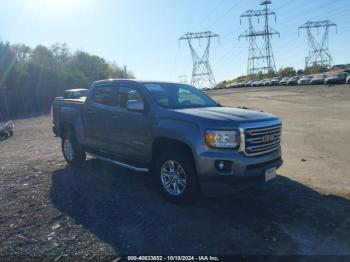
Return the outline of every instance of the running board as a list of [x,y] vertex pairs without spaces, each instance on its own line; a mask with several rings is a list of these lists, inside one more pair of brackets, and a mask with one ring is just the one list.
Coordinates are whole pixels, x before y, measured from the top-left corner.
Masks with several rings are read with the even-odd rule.
[[122,167],[138,172],[149,172],[149,169],[147,168],[141,168],[133,166],[120,162],[107,158],[103,157],[90,153],[87,154],[89,155],[97,159],[98,159],[109,162]]

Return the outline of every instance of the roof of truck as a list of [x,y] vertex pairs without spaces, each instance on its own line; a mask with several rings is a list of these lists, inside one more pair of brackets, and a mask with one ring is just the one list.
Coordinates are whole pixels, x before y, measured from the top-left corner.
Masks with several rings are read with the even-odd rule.
[[166,81],[152,80],[148,80],[130,79],[107,79],[103,80],[99,80],[94,82],[94,84],[100,83],[111,82],[132,82],[141,84],[150,83],[165,83],[178,84],[180,83]]
[[65,90],[65,92],[74,92],[85,91],[89,89],[67,89],[69,90]]

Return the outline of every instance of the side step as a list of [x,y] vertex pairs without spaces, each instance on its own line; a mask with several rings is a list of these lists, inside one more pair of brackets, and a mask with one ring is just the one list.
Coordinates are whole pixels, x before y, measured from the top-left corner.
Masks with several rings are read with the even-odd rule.
[[99,159],[104,161],[109,162],[122,167],[138,172],[149,172],[149,170],[148,168],[136,167],[129,164],[126,164],[109,158],[93,154],[88,152],[87,154],[94,158]]

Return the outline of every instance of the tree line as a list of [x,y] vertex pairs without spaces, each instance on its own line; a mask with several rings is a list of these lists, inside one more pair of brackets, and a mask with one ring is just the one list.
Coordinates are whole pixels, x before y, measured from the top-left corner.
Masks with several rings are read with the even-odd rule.
[[0,42],[0,118],[7,119],[21,117],[26,117],[49,112],[54,98],[62,95],[65,90],[77,88],[88,88],[91,83],[96,80],[112,78],[134,78],[132,73],[114,63],[107,62],[104,58],[81,51],[72,52],[66,44],[57,43],[48,48],[40,44],[34,48],[21,44],[13,44]]

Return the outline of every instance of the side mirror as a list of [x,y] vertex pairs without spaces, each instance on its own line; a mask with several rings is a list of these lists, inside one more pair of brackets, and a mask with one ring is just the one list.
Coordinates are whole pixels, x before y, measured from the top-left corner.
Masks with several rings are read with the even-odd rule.
[[127,110],[132,111],[139,112],[143,112],[145,109],[144,103],[141,101],[132,100],[128,100],[127,104],[126,105]]

